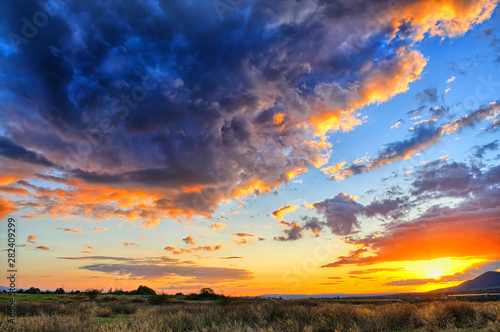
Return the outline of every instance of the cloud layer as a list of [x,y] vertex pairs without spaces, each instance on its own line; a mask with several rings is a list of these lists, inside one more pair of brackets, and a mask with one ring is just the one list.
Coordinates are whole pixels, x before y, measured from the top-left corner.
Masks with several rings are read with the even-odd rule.
[[[67,2],[32,36],[23,35],[23,17],[30,17],[41,8],[32,0],[1,3],[0,9],[6,19],[1,28],[2,57],[0,87],[4,105],[0,110],[0,165],[9,185],[22,194],[30,191],[29,203],[38,215],[84,215],[98,219],[114,217],[142,221],[145,227],[157,225],[162,218],[188,218],[195,214],[209,216],[221,200],[269,192],[312,167],[320,167],[327,162],[332,148],[323,135],[329,131],[347,131],[362,123],[355,111],[369,104],[382,102],[409,89],[409,83],[419,79],[427,59],[413,47],[426,34],[441,37],[462,35],[473,26],[489,18],[497,3],[491,0],[405,1],[320,1],[254,1],[240,5],[221,21],[210,1],[150,1],[124,0],[106,3],[91,0],[84,3]],[[465,119],[438,132],[419,130],[403,152],[401,146],[392,146],[368,167],[378,167],[394,157],[387,155],[401,150],[402,158],[419,146],[417,142],[434,142],[443,130],[449,133],[467,125]],[[49,189],[30,186],[33,178],[68,185],[66,189]],[[355,221],[346,218],[334,232],[346,234],[355,226]],[[12,205],[0,198],[0,214],[5,215],[13,211]]]

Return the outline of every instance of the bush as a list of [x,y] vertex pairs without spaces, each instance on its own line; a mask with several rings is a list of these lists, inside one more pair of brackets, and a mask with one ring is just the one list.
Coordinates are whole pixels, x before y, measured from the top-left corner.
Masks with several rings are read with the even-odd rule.
[[31,287],[23,293],[28,294],[40,294],[40,292],[41,292],[39,288]]
[[156,293],[154,290],[146,286],[142,286],[142,285],[138,287],[137,290],[133,291],[130,292],[131,295],[155,295]]
[[221,295],[216,301],[219,305],[229,305],[233,303],[233,299],[231,297],[227,296],[225,296]]
[[153,305],[160,305],[168,302],[170,298],[170,296],[164,294],[158,295],[154,294],[154,295],[149,296],[147,300],[148,304]]
[[84,291],[85,295],[89,297],[91,299],[95,299],[100,293],[101,295],[101,291],[97,289],[88,289]]
[[65,292],[63,288],[57,288],[55,292],[53,293],[58,294],[65,294]]

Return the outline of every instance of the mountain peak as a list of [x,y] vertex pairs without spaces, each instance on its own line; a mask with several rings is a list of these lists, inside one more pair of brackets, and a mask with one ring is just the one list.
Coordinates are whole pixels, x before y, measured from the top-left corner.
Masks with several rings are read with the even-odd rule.
[[456,291],[457,290],[464,291],[469,290],[480,289],[495,288],[500,287],[500,272],[492,271],[488,271],[475,278],[471,280],[466,281],[458,286],[454,287]]

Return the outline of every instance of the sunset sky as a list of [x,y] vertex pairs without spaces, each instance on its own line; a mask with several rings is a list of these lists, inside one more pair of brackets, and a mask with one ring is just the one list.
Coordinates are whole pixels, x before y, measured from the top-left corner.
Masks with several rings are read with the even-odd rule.
[[[165,293],[194,292],[206,286],[228,295],[350,293],[391,293],[429,290],[457,285],[486,271],[500,271],[500,9],[499,0],[285,0],[117,0],[101,1],[51,0],[44,4],[33,0],[1,1],[0,7],[0,239],[4,250],[7,239],[7,217],[16,218],[18,287],[71,290],[92,288],[132,290],[143,284]],[[7,251],[2,251],[0,262],[6,272]]]

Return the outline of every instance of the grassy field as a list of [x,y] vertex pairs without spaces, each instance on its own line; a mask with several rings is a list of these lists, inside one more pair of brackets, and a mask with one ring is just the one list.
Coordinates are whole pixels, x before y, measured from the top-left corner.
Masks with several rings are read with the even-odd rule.
[[408,303],[401,301],[388,301],[358,300],[356,304],[340,303],[336,301],[314,300],[226,299],[223,301],[187,301],[172,298],[162,305],[149,305],[147,296],[124,296],[100,295],[93,300],[83,295],[56,295],[52,294],[28,295],[16,295],[17,305],[17,317],[14,329],[7,321],[7,296],[3,293],[0,297],[2,310],[0,314],[0,331],[229,331],[404,331],[500,331],[500,302],[489,302],[475,303],[463,301],[441,301],[414,303]]

